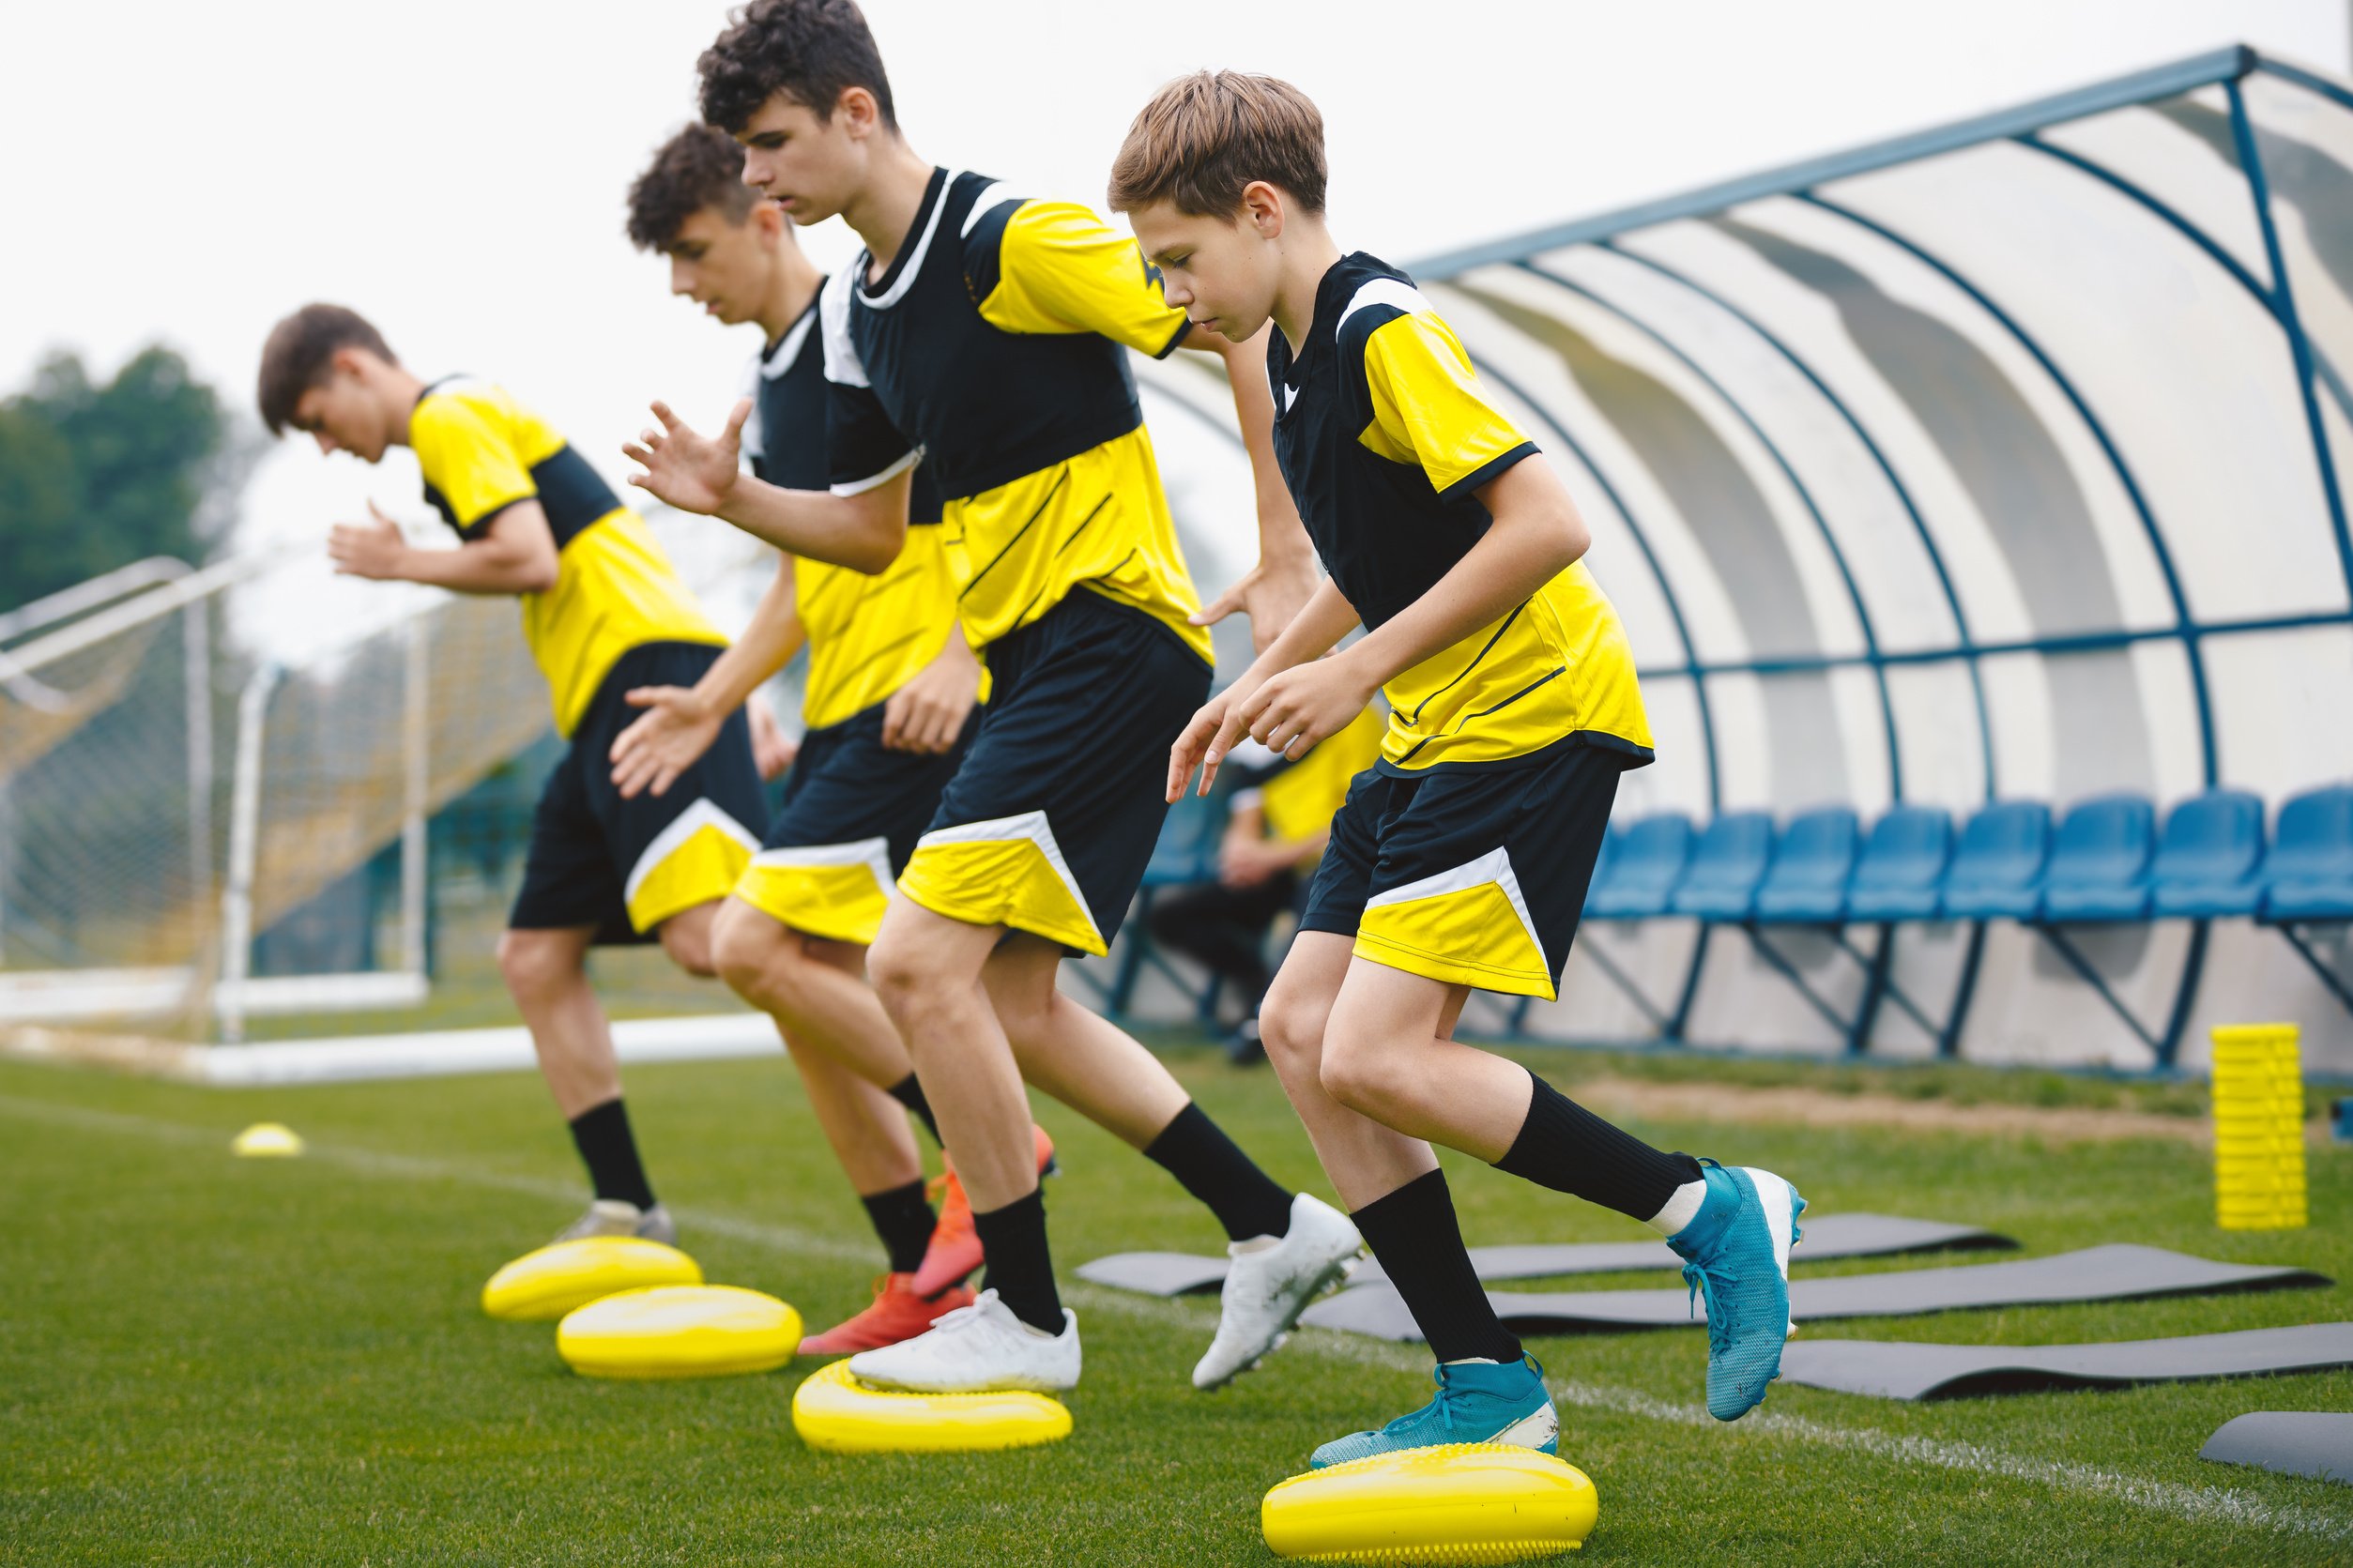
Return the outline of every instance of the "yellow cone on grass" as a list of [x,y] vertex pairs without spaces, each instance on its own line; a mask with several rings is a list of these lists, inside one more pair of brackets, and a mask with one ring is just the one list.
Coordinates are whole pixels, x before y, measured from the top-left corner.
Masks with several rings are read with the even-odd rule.
[[279,1158],[299,1156],[304,1150],[304,1140],[283,1123],[266,1121],[253,1124],[236,1135],[232,1143],[233,1154],[245,1158]]
[[2303,1094],[2298,1028],[2292,1024],[2222,1027],[2213,1031],[2212,1100],[2215,1133],[2217,1218],[2220,1227],[2233,1229],[2300,1228],[2308,1223],[2303,1127]]

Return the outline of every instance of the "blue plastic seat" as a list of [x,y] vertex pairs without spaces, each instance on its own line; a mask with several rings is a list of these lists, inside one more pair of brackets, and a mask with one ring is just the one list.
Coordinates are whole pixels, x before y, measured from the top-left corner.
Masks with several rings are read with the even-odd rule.
[[1798,814],[1785,829],[1754,900],[1754,917],[1758,921],[1834,925],[1842,922],[1847,888],[1856,861],[1859,834],[1856,814],[1846,807],[1828,807]]
[[2038,913],[2040,901],[2040,880],[2049,847],[2049,810],[2043,803],[2029,801],[2000,801],[1984,806],[1967,824],[1947,873],[1940,897],[1940,908],[1947,917],[1980,920],[1996,918],[2029,919]]
[[1847,894],[1845,913],[1849,920],[1880,922],[1929,921],[1938,918],[1940,883],[1952,852],[1951,815],[1941,807],[1900,805],[1888,811],[1872,829],[1856,860]]
[[1735,812],[1719,816],[1701,835],[1685,874],[1670,903],[1673,912],[1713,921],[1745,921],[1752,913],[1756,892],[1765,875],[1775,841],[1770,814],[1761,812]]
[[2152,906],[2159,916],[2208,918],[2254,915],[2263,897],[2264,805],[2259,798],[2245,791],[2219,789],[2190,798],[2177,805],[2166,818],[2151,870]]
[[2320,788],[2289,799],[2282,808],[2272,846],[2263,873],[2267,888],[2261,918],[2270,922],[2353,921],[2353,784]]
[[1584,909],[1585,918],[1603,920],[1642,920],[1665,914],[1689,857],[1694,830],[1687,815],[1670,812],[1643,818],[1623,829],[1612,828],[1606,840],[1606,853],[1589,885]]
[[2154,848],[2155,818],[2152,804],[2144,797],[2119,794],[2085,799],[2068,813],[2055,836],[2042,884],[2041,919],[2055,923],[2138,921],[2147,918],[2151,904],[2150,863]]

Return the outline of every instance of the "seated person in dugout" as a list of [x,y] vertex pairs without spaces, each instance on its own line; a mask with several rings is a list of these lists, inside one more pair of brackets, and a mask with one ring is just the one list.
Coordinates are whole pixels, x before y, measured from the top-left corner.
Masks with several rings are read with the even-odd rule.
[[555,725],[569,746],[546,782],[535,813],[521,889],[497,948],[497,962],[591,1180],[595,1200],[558,1239],[620,1234],[674,1241],[675,1225],[649,1187],[630,1127],[607,1021],[586,973],[591,946],[657,942],[679,967],[697,977],[715,974],[711,931],[720,904],[749,864],[767,812],[748,723],[741,707],[726,713],[710,751],[664,795],[627,798],[613,784],[604,754],[634,713],[623,697],[633,687],[695,683],[726,647],[642,521],[569,443],[500,386],[465,375],[427,382],[403,366],[370,322],[344,307],[313,303],[276,325],[264,348],[258,391],[261,417],[273,436],[291,429],[313,435],[322,453],[344,452],[374,464],[395,445],[416,451],[427,501],[460,540],[456,549],[418,548],[371,503],[372,523],[336,525],[328,550],[339,573],[519,599],[525,639],[548,685]]
[[[805,646],[804,735],[782,806],[716,921],[716,963],[732,989],[774,1019],[826,1135],[861,1199],[889,1260],[873,1302],[850,1319],[802,1342],[803,1354],[844,1354],[898,1342],[973,1300],[963,1281],[983,1260],[968,1201],[950,1166],[941,1214],[933,1213],[908,1114],[934,1123],[903,1043],[865,980],[865,959],[894,885],[977,724],[983,673],[956,621],[955,588],[940,539],[940,498],[920,464],[910,483],[909,542],[888,570],[875,576],[778,551],[776,572],[742,636],[694,684],[630,692],[641,714],[613,745],[613,775],[624,798],[664,794],[719,738],[723,719]],[[743,181],[743,148],[725,131],[695,124],[667,142],[629,190],[630,239],[667,258],[670,287],[725,325],[758,327],[763,343],[745,372],[753,410],[741,432],[752,475],[768,483],[814,489],[826,483],[826,398],[817,306],[824,276],[799,248],[792,221]],[[1036,1132],[1040,1160],[1051,1159],[1051,1143]]]
[[[1352,786],[1261,1019],[1266,1050],[1343,1200],[1433,1349],[1439,1393],[1425,1408],[1319,1448],[1317,1466],[1430,1444],[1489,1440],[1556,1452],[1558,1421],[1539,1368],[1499,1321],[1472,1267],[1432,1142],[1648,1223],[1687,1260],[1686,1278],[1706,1294],[1710,1412],[1733,1421],[1763,1400],[1791,1330],[1785,1269],[1802,1199],[1780,1176],[1658,1150],[1575,1104],[1519,1064],[1453,1039],[1472,988],[1553,998],[1623,770],[1651,761],[1651,739],[1623,627],[1583,557],[1591,537],[1558,476],[1485,392],[1459,342],[1406,274],[1364,252],[1342,254],[1324,223],[1326,171],[1321,114],[1298,89],[1273,78],[1203,71],[1163,87],[1135,121],[1111,173],[1111,206],[1126,214],[1171,303],[1241,339],[1274,322],[1264,371],[1277,408],[1274,441],[1289,488],[1330,576],[1245,674],[1204,706],[1172,748],[1166,789],[1175,799],[1198,764],[1207,784],[1242,736],[1294,755],[1352,723],[1378,689],[1391,710],[1380,761]],[[1332,652],[1359,622],[1366,635]]]
[[1151,903],[1146,923],[1154,943],[1199,962],[1211,971],[1213,984],[1230,983],[1241,998],[1242,1013],[1228,1038],[1228,1054],[1238,1066],[1264,1060],[1257,1016],[1273,976],[1266,951],[1273,925],[1285,911],[1298,912],[1299,900],[1328,843],[1330,825],[1353,778],[1376,760],[1386,725],[1383,714],[1370,708],[1345,729],[1294,761],[1246,740],[1226,758],[1223,771],[1233,786],[1213,880],[1167,891]]

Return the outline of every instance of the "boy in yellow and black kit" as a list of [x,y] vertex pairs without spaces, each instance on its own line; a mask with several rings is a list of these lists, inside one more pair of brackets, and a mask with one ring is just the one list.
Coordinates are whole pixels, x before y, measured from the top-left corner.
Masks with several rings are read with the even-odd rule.
[[[1341,254],[1325,227],[1322,116],[1298,89],[1270,78],[1205,71],[1167,85],[1137,118],[1114,167],[1110,190],[1173,302],[1235,336],[1276,324],[1263,368],[1277,408],[1274,440],[1287,483],[1330,577],[1243,677],[1202,708],[1171,751],[1166,788],[1173,800],[1199,763],[1204,788],[1242,735],[1289,755],[1328,741],[1382,690],[1392,712],[1380,760],[1352,785],[1261,1020],[1265,1046],[1335,1184],[1435,1354],[1439,1393],[1428,1407],[1318,1449],[1318,1467],[1435,1443],[1498,1442],[1556,1453],[1558,1423],[1539,1368],[1498,1320],[1465,1250],[1432,1141],[1646,1222],[1666,1237],[1708,1301],[1710,1411],[1731,1421],[1762,1401],[1790,1329],[1785,1267],[1802,1200],[1781,1177],[1658,1151],[1573,1104],[1524,1068],[1452,1038],[1471,989],[1554,997],[1622,771],[1651,760],[1651,741],[1624,630],[1582,557],[1592,540],[1558,477],[1486,394],[1456,337],[1405,274],[1364,253]],[[1361,621],[1365,636],[1331,651]]]
[[520,598],[526,643],[547,681],[557,730],[569,743],[537,805],[522,885],[497,951],[503,976],[529,1028],[543,1073],[591,1177],[596,1200],[562,1238],[619,1234],[674,1241],[676,1228],[648,1183],[626,1115],[608,1026],[585,972],[590,946],[656,941],[689,974],[713,975],[712,925],[720,903],[750,860],[766,808],[742,709],[726,713],[716,743],[666,797],[626,799],[612,783],[604,754],[634,715],[623,695],[634,687],[694,682],[722,654],[726,640],[709,623],[644,523],[563,438],[499,386],[465,376],[426,383],[401,365],[373,325],[343,307],[312,304],[277,325],[265,346],[259,389],[260,411],[272,434],[295,428],[373,464],[396,444],[415,449],[427,500],[462,541],[455,551],[413,548],[388,518],[333,528],[329,552],[343,573]]
[[[839,213],[866,246],[827,286],[819,305],[829,403],[830,490],[780,489],[737,476],[741,404],[716,440],[695,433],[657,403],[662,428],[625,450],[648,468],[635,481],[680,508],[717,515],[797,555],[872,572],[889,570],[909,536],[909,477],[919,462],[938,481],[963,628],[990,668],[992,692],[978,732],[909,860],[871,955],[874,982],[906,1043],[971,1203],[989,1269],[980,1298],[915,1338],[852,1358],[857,1378],[924,1392],[1072,1388],[1081,1369],[1077,1328],[1056,1289],[1024,1091],[1025,1077],[1143,1151],[1216,1214],[1232,1251],[1217,1334],[1193,1373],[1197,1386],[1222,1384],[1272,1349],[1313,1294],[1342,1278],[1362,1243],[1345,1218],[1310,1195],[1288,1193],[1236,1148],[1144,1047],[1055,988],[1062,954],[1104,952],[1133,898],[1165,815],[1154,761],[1209,690],[1211,656],[1125,357],[1199,345],[1124,236],[1076,204],[1037,200],[985,176],[936,167],[907,146],[873,38],[850,0],[753,0],[701,59],[703,116],[744,144],[746,178],[802,224]],[[1242,600],[1294,608],[1313,573],[1301,540],[1293,560],[1245,586]],[[1264,391],[1235,375],[1244,434],[1273,477]],[[1274,521],[1278,552],[1298,531],[1277,486],[1261,485],[1262,528]]]

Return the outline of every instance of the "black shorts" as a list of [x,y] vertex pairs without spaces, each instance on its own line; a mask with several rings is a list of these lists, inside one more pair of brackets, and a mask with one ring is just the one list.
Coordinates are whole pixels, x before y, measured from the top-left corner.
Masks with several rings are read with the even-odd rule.
[[981,723],[984,708],[973,708],[955,745],[944,754],[889,750],[881,743],[885,705],[879,704],[837,723],[806,733],[787,779],[785,799],[752,862],[733,890],[736,896],[796,931],[866,946],[876,938],[896,875],[906,866]]
[[648,792],[625,800],[612,782],[609,750],[613,741],[639,714],[622,699],[628,689],[649,685],[693,686],[725,649],[711,645],[655,642],[629,649],[609,669],[545,784],[535,812],[523,882],[508,921],[513,929],[596,928],[598,944],[616,945],[653,940],[661,921],[690,907],[725,897],[734,887],[758,843],[751,827],[766,816],[766,802],[742,710],[728,714],[712,746],[659,798]]
[[1047,614],[986,648],[993,691],[977,733],[898,885],[915,903],[951,919],[1031,932],[1084,955],[1107,952],[1141,882],[1168,810],[1164,798],[1169,748],[1208,695],[1212,667],[1169,628],[1139,611],[1079,586]]
[[1373,768],[1358,775],[1332,825],[1330,842],[1310,889],[1299,929],[1354,936],[1356,955],[1398,969],[1491,991],[1553,998],[1606,830],[1620,774],[1634,758],[1566,738],[1523,759],[1399,777]]

